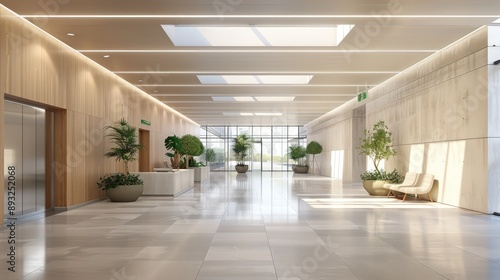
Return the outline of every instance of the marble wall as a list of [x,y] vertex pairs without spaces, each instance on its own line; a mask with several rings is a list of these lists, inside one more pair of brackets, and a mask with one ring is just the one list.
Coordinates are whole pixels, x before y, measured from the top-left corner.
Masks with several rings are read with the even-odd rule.
[[[500,57],[495,45],[500,45],[495,36],[487,36],[498,31],[498,27],[482,27],[464,38],[392,78],[380,85],[369,90],[367,99],[359,103],[354,101],[350,105],[335,110],[306,126],[311,139],[323,139],[340,128],[351,133],[345,138],[351,138],[352,142],[338,142],[334,150],[350,150],[358,143],[352,133],[359,133],[360,129],[351,123],[337,121],[341,115],[349,115],[349,111],[364,107],[366,114],[364,127],[371,128],[378,120],[384,120],[393,134],[393,141],[398,154],[385,163],[385,169],[397,168],[402,173],[410,171],[433,173],[438,181],[438,202],[486,213],[497,211],[500,198],[499,183],[500,166],[496,150],[499,150],[500,122],[498,108],[499,69],[491,63]],[[321,163],[325,166],[330,165],[326,156]],[[344,169],[361,170],[348,164]],[[322,175],[329,176],[333,175],[322,170]],[[355,178],[347,176],[344,181]]]

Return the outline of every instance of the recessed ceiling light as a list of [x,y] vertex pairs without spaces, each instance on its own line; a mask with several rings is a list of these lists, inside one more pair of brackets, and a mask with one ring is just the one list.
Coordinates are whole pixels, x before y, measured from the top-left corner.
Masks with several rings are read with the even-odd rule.
[[274,85],[278,84],[282,85],[293,84],[308,84],[315,75],[197,75],[200,82],[205,85],[210,84],[240,84],[244,85],[253,84],[259,84]]
[[162,27],[172,42],[176,46],[247,46],[298,46],[302,47],[309,46],[315,46],[332,47],[337,46],[352,29],[354,25],[311,26],[200,26],[162,25]]
[[255,114],[251,113],[240,113],[241,116],[252,116]]
[[259,101],[267,102],[278,101],[284,102],[289,101],[293,101],[295,97],[296,96],[270,96],[266,97],[260,96],[262,97],[255,97],[256,100]]
[[137,81],[140,83],[142,83],[144,81],[141,79]]
[[111,55],[105,55],[102,57],[107,58],[111,57],[109,56]]
[[73,33],[67,33],[67,36],[71,36],[72,37],[76,35]]

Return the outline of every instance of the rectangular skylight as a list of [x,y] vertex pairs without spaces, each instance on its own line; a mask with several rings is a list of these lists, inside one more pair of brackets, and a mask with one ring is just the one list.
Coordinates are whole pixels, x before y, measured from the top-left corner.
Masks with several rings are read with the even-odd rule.
[[201,26],[179,25],[162,25],[162,27],[172,42],[176,46],[204,46],[227,47],[244,46],[248,47],[255,46],[278,46],[285,47],[289,46],[302,47],[310,46],[323,47],[334,47],[338,45],[352,29],[354,25],[311,26]]
[[500,18],[496,20],[492,23],[496,24],[500,24]]
[[315,75],[197,75],[198,78],[201,84],[217,84],[221,85],[228,84],[239,84],[243,85],[256,84],[267,84],[269,85],[274,84],[287,85],[304,84],[308,84]]
[[256,100],[252,97],[242,97],[224,96],[214,96],[212,97],[213,101],[222,102],[230,102],[234,101],[243,102],[247,102],[249,101],[252,102]]
[[278,101],[282,102],[293,101],[295,97],[293,96],[271,96],[267,97],[255,97],[256,100],[259,101],[267,102]]

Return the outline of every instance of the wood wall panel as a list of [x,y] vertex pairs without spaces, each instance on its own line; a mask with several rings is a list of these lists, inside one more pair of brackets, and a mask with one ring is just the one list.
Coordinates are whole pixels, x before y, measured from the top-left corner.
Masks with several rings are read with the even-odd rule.
[[[0,167],[2,171],[3,175],[4,173],[4,142],[4,138],[3,136],[5,131],[4,130],[4,101],[3,103],[4,97],[4,93],[0,91],[0,97],[2,98],[2,102],[0,102],[0,113],[1,111],[0,118],[0,135],[3,137],[0,137],[0,155],[2,159],[1,161],[0,159]],[[1,180],[0,185],[0,214],[1,220],[3,220],[4,214],[5,204],[4,206],[5,197],[4,199],[5,194],[4,189],[4,180]],[[0,64],[2,63],[1,56],[0,58]],[[1,49],[1,43],[0,45],[0,51]],[[0,34],[1,36],[1,32],[0,30]],[[1,40],[0,43],[2,42]]]
[[67,114],[66,110],[60,109],[54,111],[54,162],[52,166],[54,173],[54,207],[64,207],[68,205],[67,176],[68,178],[67,168],[68,170],[67,161],[67,133],[66,133],[68,124],[67,121]]
[[[47,36],[29,23],[0,7],[0,91],[14,97],[21,98],[26,101],[55,111],[54,121],[56,133],[55,138],[55,157],[53,166],[56,170],[54,201],[56,207],[68,207],[105,197],[103,192],[97,189],[96,182],[99,177],[108,172],[124,171],[123,164],[104,157],[104,153],[110,146],[104,138],[103,127],[124,117],[133,125],[150,131],[151,139],[151,167],[163,165],[164,150],[163,139],[174,133],[180,136],[187,131],[193,132],[199,130],[199,126],[185,117],[179,115],[169,108],[100,66],[51,37]],[[138,161],[130,165],[131,171],[138,171]],[[141,125],[141,119],[152,121],[150,126]],[[3,137],[1,137],[1,150],[3,154]],[[33,34],[28,38],[22,36],[26,33]],[[2,199],[0,203],[0,209],[4,208]],[[4,195],[1,187],[0,194]]]

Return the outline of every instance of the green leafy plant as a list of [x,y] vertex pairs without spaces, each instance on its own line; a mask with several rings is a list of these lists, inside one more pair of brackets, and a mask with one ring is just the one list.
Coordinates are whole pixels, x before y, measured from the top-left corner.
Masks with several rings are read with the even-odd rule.
[[203,144],[198,137],[194,136],[190,134],[186,134],[180,139],[181,145],[181,154],[186,155],[186,162],[188,162],[187,166],[192,167],[190,162],[191,158],[195,156],[199,156],[204,152],[204,148]]
[[289,152],[288,154],[290,158],[291,159],[295,162],[295,166],[300,166],[298,167],[307,166],[307,164],[305,161],[306,155],[307,155],[305,147],[298,145],[293,145],[289,147]]
[[118,173],[114,174],[107,174],[103,176],[100,177],[97,183],[98,187],[103,190],[105,190],[115,188],[119,186],[130,185],[142,185],[143,181],[140,179],[138,174],[133,174]]
[[373,125],[373,129],[372,131],[365,129],[364,132],[364,137],[360,139],[361,143],[360,147],[355,147],[360,150],[360,154],[367,155],[372,161],[376,172],[381,173],[379,169],[379,165],[382,160],[387,159],[396,154],[396,151],[393,146],[391,137],[392,133],[388,131],[388,127],[385,125],[384,121],[380,121]]
[[197,161],[193,158],[189,163],[189,167],[203,167],[207,166],[202,162],[199,162]]
[[248,155],[248,150],[252,148],[252,139],[245,133],[244,133],[237,136],[233,139],[233,144],[232,148],[234,153],[234,155],[237,161],[236,165],[240,166],[244,166],[245,164],[245,160]]
[[121,173],[107,174],[99,178],[97,183],[98,187],[104,190],[112,188],[115,188],[120,185],[139,185],[143,184],[142,180],[136,175],[129,174],[129,170],[128,163],[132,161],[136,160],[135,156],[142,147],[138,142],[137,129],[129,124],[123,117],[122,119],[113,125],[107,126],[103,129],[110,131],[106,136],[115,146],[111,148],[109,152],[105,153],[105,156],[109,157],[113,157],[118,161],[122,161],[125,166],[125,173]]
[[315,156],[316,154],[320,154],[322,151],[322,146],[316,141],[312,141],[308,143],[306,147],[306,153],[308,154],[312,154],[313,156],[313,170],[314,168],[315,160]]
[[214,149],[212,148],[207,148],[205,151],[205,158],[206,162],[210,163],[211,162],[215,162],[216,160],[216,153]]
[[165,139],[164,142],[165,147],[169,152],[166,153],[167,156],[170,157],[172,168],[177,169],[179,169],[180,165],[182,149],[181,140],[179,137],[174,134],[173,136],[170,136]]
[[402,183],[404,179],[404,176],[400,175],[396,169],[392,170],[394,171],[388,172],[387,172],[383,170],[379,172],[375,170],[370,171],[366,171],[360,175],[361,180],[384,180],[389,181],[393,183]]
[[136,160],[135,156],[142,147],[138,142],[137,129],[129,124],[123,117],[120,121],[113,126],[106,126],[104,130],[110,130],[111,132],[105,136],[111,140],[109,141],[117,146],[111,148],[110,151],[105,154],[105,156],[110,157],[114,157],[118,161],[123,161],[125,165],[125,169],[127,174],[129,173],[128,162]]

